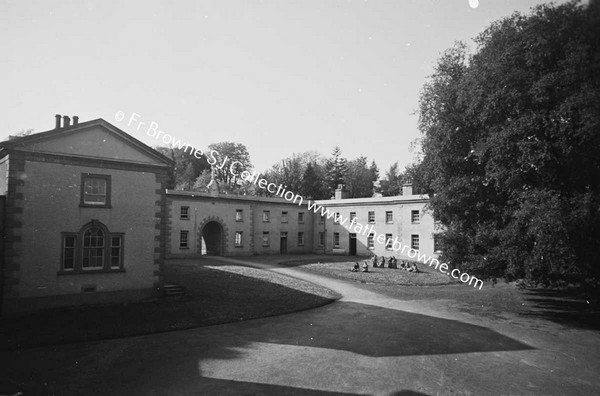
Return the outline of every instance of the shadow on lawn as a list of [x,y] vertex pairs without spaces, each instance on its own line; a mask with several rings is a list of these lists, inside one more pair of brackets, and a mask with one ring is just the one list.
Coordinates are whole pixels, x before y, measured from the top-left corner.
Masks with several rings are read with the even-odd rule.
[[564,291],[544,289],[530,289],[524,292],[525,299],[533,309],[523,313],[526,316],[535,317],[550,320],[556,323],[567,326],[576,328],[596,330],[600,330],[600,303],[596,301],[583,299],[571,293]]

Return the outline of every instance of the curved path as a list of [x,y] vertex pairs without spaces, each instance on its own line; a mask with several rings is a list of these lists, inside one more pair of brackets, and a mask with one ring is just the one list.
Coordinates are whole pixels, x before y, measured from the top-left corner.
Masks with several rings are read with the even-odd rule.
[[301,394],[462,395],[535,394],[578,395],[600,394],[600,383],[597,374],[600,363],[597,352],[600,339],[597,333],[561,328],[538,321],[533,329],[531,322],[515,320],[497,322],[447,310],[440,301],[402,301],[369,291],[352,283],[328,278],[294,268],[282,267],[229,258],[218,258],[222,262],[255,267],[310,281],[334,290],[343,296],[340,300],[320,308],[268,318],[188,330],[121,339],[34,349],[21,352],[18,359],[30,359],[32,374],[49,376],[57,383],[69,384],[66,389],[53,390],[60,394],[97,395],[140,395]]

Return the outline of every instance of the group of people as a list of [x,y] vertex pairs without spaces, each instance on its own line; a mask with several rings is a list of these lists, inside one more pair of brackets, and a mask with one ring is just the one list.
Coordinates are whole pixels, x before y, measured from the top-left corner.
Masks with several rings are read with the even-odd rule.
[[[358,262],[355,262],[354,266],[353,267],[350,271],[353,272],[359,272],[360,268],[360,266]],[[369,272],[367,263],[366,260],[363,264],[362,272]]]
[[[418,268],[414,262],[410,263],[405,260],[400,260],[400,267],[398,267],[398,261],[395,256],[391,256],[388,260],[388,268],[399,269],[405,270],[411,272],[419,272]],[[384,256],[381,256],[378,260],[378,258],[375,254],[372,258],[372,263],[374,268],[385,268],[386,260]]]
[[[400,265],[398,268],[398,261],[395,256],[391,256],[387,261],[388,268],[399,269],[405,270],[409,272],[420,272],[414,262],[411,263],[406,260],[400,260]],[[371,260],[374,268],[384,268],[386,263],[386,259],[383,255],[379,259],[375,254]],[[364,261],[361,271],[360,264],[356,261],[352,269],[349,270],[352,272],[369,272],[368,261]]]

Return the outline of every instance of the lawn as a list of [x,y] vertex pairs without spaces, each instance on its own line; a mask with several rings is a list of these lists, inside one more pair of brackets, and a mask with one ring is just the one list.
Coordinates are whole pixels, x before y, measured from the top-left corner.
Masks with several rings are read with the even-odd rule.
[[0,350],[5,350],[111,338],[115,338],[212,325],[288,313],[324,305],[339,297],[329,290],[306,282],[295,280],[292,285],[285,276],[252,269],[218,268],[187,261],[171,261],[165,267],[165,277],[167,281],[184,287],[186,294],[180,297],[159,298],[131,303],[98,305],[46,310],[33,313],[3,316],[0,322]]
[[299,266],[303,269],[323,275],[341,279],[350,280],[363,283],[372,284],[379,284],[401,286],[412,286],[443,285],[461,283],[447,275],[443,274],[439,271],[422,264],[417,264],[418,273],[410,272],[401,269],[379,268],[373,268],[369,261],[369,272],[350,272],[356,260],[360,265],[362,271],[363,258],[358,258],[354,261],[348,261],[349,257],[337,258],[344,261],[331,260],[325,257],[323,262],[312,259],[302,260],[293,260],[282,262],[281,265],[292,266]]

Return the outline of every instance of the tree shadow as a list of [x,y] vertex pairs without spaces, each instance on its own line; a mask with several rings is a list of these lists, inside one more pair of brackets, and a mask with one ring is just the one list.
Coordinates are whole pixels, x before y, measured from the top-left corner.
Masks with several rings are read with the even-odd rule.
[[592,330],[600,330],[600,305],[597,301],[587,300],[582,298],[571,292],[557,290],[541,289],[528,289],[525,293],[525,299],[533,309],[523,313],[524,316],[539,318],[549,320],[562,325],[576,328]]

